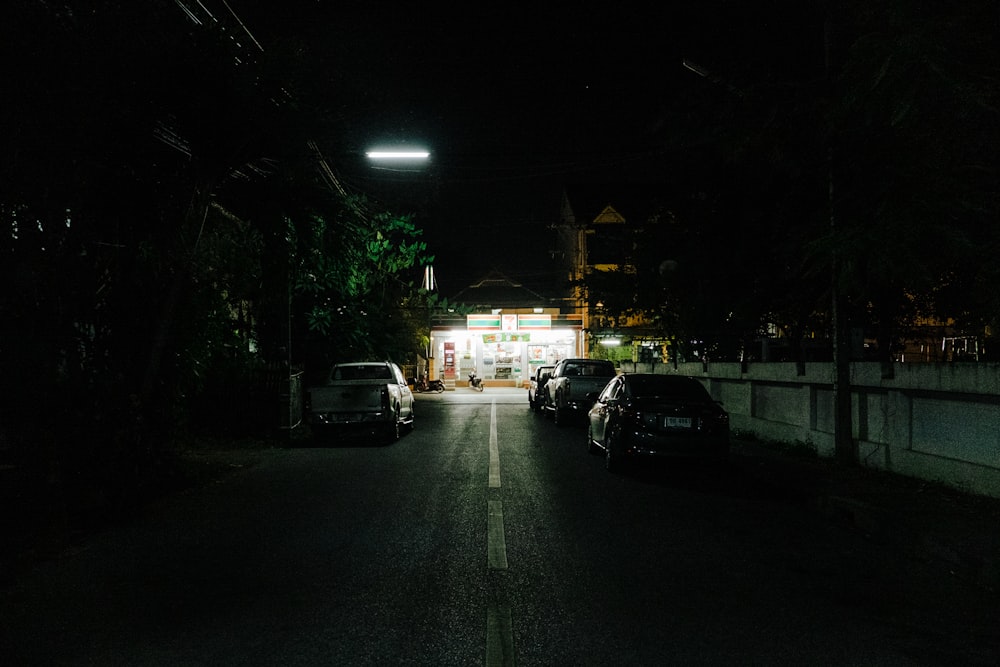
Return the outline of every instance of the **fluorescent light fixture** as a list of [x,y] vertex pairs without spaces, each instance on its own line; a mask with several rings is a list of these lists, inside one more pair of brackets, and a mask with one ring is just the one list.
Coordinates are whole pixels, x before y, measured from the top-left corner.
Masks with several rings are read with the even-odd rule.
[[706,78],[710,75],[709,71],[700,65],[691,61],[687,59],[682,59],[682,65],[683,67],[700,76]]
[[605,338],[600,340],[600,344],[604,346],[608,346],[610,347],[615,346],[619,346],[621,343],[620,339],[616,338]]
[[373,150],[366,152],[366,156],[370,159],[391,159],[414,160],[421,160],[429,158],[430,152],[423,150]]

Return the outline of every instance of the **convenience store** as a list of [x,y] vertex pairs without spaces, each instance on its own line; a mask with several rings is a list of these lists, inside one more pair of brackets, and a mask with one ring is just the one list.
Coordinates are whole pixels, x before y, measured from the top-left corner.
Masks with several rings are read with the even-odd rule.
[[526,386],[535,368],[569,357],[584,356],[585,345],[582,316],[575,314],[560,314],[558,308],[531,308],[527,309],[504,309],[486,314],[471,314],[461,318],[441,318],[431,327],[429,370],[430,377],[443,379],[448,388],[466,384],[470,373],[474,372],[489,386]]

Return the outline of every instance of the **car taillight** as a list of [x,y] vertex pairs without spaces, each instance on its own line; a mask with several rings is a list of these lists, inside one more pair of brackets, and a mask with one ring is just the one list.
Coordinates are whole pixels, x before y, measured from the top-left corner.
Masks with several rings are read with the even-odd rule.
[[390,397],[389,392],[387,387],[383,387],[381,390],[381,403],[383,410],[388,410],[390,406]]
[[646,414],[641,411],[631,407],[629,407],[622,410],[621,416],[624,421],[639,424],[655,425],[656,418],[655,413]]

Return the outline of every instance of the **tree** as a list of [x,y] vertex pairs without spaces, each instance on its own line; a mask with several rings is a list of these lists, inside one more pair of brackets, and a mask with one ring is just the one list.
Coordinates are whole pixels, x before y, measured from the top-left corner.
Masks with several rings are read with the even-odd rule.
[[[662,125],[670,130],[664,141],[691,182],[682,187],[711,206],[684,206],[683,195],[673,207],[679,227],[702,240],[673,255],[679,269],[670,272],[674,325],[685,329],[684,337],[715,338],[728,331],[744,337],[772,321],[785,329],[794,346],[806,331],[831,327],[833,257],[840,258],[835,287],[844,295],[851,324],[877,335],[883,360],[887,360],[903,325],[917,316],[955,319],[959,327],[978,329],[996,318],[996,291],[980,288],[997,277],[997,198],[998,56],[990,41],[996,11],[988,1],[919,11],[904,2],[861,3],[846,0],[789,15],[800,20],[795,38],[744,29],[760,48],[722,53],[712,69],[697,66],[689,96],[680,98]],[[697,318],[679,301],[695,293],[710,316]],[[698,248],[710,248],[714,266],[708,274],[698,276]]]
[[366,198],[347,196],[340,200],[340,209],[331,217],[317,211],[299,221],[296,227],[296,255],[293,280],[297,311],[303,314],[315,360],[324,368],[330,361],[369,358],[402,360],[411,358],[423,348],[419,338],[421,328],[409,313],[425,307],[422,294],[407,277],[419,267],[433,261],[420,237],[422,233],[407,216],[399,216],[384,212],[371,213]]
[[997,141],[1000,61],[992,44],[989,26],[997,21],[992,3],[972,3],[917,12],[906,3],[893,2],[882,5],[852,6],[852,32],[837,82],[842,99],[834,115],[837,149],[838,218],[845,223],[833,242],[850,261],[847,287],[860,311],[868,304],[879,333],[879,349],[886,361],[899,328],[915,314],[914,304],[924,304],[922,315],[944,319],[956,316],[959,328],[979,329],[996,311],[995,291],[975,288],[996,277],[996,263],[991,259],[1000,242],[994,223],[998,214],[996,145]]
[[[107,497],[124,506],[125,495],[151,487],[167,454],[167,440],[190,422],[211,387],[246,387],[226,374],[247,372],[259,358],[274,359],[287,344],[291,260],[310,249],[295,247],[295,226],[307,227],[305,212],[321,207],[329,219],[350,220],[339,243],[328,242],[328,262],[355,270],[350,294],[357,304],[374,294],[381,314],[396,316],[406,263],[424,254],[413,225],[386,217],[369,228],[352,219],[351,203],[331,202],[330,191],[318,185],[317,159],[307,140],[332,126],[321,110],[296,95],[293,51],[275,48],[273,55],[243,31],[240,41],[229,37],[241,27],[225,17],[207,21],[205,3],[161,2],[148,3],[92,2],[82,11],[72,3],[38,3],[16,0],[4,23],[9,70],[0,117],[5,127],[0,208],[3,291],[0,295],[0,371],[5,377],[0,434],[26,469],[67,488],[67,497]],[[102,489],[87,495],[74,484]],[[367,283],[364,270],[382,271]]]

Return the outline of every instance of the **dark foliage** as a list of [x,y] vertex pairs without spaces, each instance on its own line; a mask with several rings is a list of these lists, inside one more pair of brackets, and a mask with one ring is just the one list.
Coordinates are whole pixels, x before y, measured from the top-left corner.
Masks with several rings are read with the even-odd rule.
[[[40,2],[16,1],[5,13],[3,40],[7,65],[0,116],[5,160],[0,165],[1,276],[0,365],[4,389],[0,402],[0,456],[33,481],[55,514],[73,505],[85,512],[125,509],[169,471],[170,441],[191,428],[235,436],[276,430],[281,378],[303,363],[308,324],[293,290],[314,249],[298,244],[296,234],[322,219],[352,221],[337,228],[341,241],[324,244],[325,258],[360,275],[371,270],[383,283],[354,293],[359,303],[377,292],[382,301],[369,309],[370,319],[349,325],[346,344],[367,340],[366,333],[397,330],[404,339],[373,344],[396,356],[419,348],[414,331],[382,326],[381,317],[398,311],[399,297],[417,293],[401,277],[422,255],[423,246],[398,239],[391,227],[413,237],[420,231],[373,209],[359,212],[338,187],[312,140],[337,124],[323,106],[309,103],[308,63],[291,40],[266,50],[227,12],[205,13],[217,3]],[[352,240],[373,241],[357,229],[382,230],[391,242],[373,263],[357,264]]]
[[588,287],[594,295],[621,291],[617,306],[622,313],[642,311],[682,345],[695,341],[726,359],[740,357],[754,338],[779,327],[792,345],[790,358],[803,359],[802,343],[807,334],[829,335],[832,285],[843,295],[851,326],[878,340],[879,355],[886,361],[913,321],[952,321],[955,330],[981,336],[997,323],[997,291],[985,287],[998,278],[998,126],[1000,58],[991,43],[1000,19],[993,4],[985,1],[928,9],[905,2],[858,3],[846,1],[802,5],[752,33],[753,48],[716,52],[710,67],[695,65],[683,95],[667,108],[661,123],[672,175],[663,192],[678,192],[664,210],[649,213],[632,272],[591,277]]

